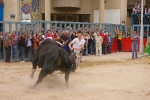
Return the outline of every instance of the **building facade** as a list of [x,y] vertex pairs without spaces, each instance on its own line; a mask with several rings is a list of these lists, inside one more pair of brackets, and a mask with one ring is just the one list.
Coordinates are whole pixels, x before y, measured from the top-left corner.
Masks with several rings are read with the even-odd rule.
[[[4,21],[21,21],[22,19],[22,11],[24,5],[27,4],[30,6],[30,12],[32,21],[33,20],[45,20],[60,21],[64,21],[83,22],[94,22],[94,21],[97,17],[97,22],[99,22],[104,23],[104,19],[107,17],[110,17],[111,19],[111,16],[105,16],[105,10],[118,9],[120,14],[115,16],[119,16],[118,19],[121,23],[122,19],[126,21],[127,17],[127,0],[3,0],[4,4]],[[27,5],[26,7],[24,7],[26,9]],[[98,11],[97,12],[97,13],[94,12]],[[12,16],[13,14],[13,18]],[[27,9],[28,11],[28,8]],[[34,9],[35,8],[37,9]]]

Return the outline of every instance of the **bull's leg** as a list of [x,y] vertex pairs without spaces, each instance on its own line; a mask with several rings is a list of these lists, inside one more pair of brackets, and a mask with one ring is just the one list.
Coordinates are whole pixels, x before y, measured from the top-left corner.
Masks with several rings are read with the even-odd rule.
[[31,71],[30,79],[33,79],[35,71],[36,71],[37,64],[37,60],[33,60],[32,65],[33,63],[32,73]]
[[34,88],[41,83],[41,82],[46,75],[50,74],[49,70],[47,69],[42,69],[40,72],[38,79],[35,84],[34,84],[32,88]]
[[70,72],[66,72],[65,75],[66,87],[70,86],[68,84],[69,76]]
[[31,76],[30,74],[30,79],[33,79],[35,71],[36,71],[36,69],[32,69]]

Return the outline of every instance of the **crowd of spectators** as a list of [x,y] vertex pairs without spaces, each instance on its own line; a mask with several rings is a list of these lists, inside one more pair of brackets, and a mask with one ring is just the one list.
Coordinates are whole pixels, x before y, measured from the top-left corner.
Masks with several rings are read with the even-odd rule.
[[[132,14],[141,14],[141,5],[135,5],[132,10]],[[148,8],[145,6],[143,6],[143,14],[148,14]]]
[[[12,33],[6,32],[5,34],[1,32],[0,33],[0,60],[4,58],[4,56],[5,56],[6,59],[5,60],[6,63],[9,63],[12,56],[12,60],[18,60],[22,63],[23,62],[25,62],[25,58],[28,58],[30,62],[31,61],[34,53],[35,53],[39,45],[39,43],[45,39],[49,38],[59,42],[63,44],[65,46],[61,47],[64,49],[70,54],[71,52],[68,46],[68,45],[70,42],[71,41],[78,36],[78,31],[82,30],[82,28],[79,30],[73,30],[71,27],[71,29],[67,26],[66,30],[62,31],[62,33],[60,33],[60,29],[58,27],[55,31],[55,29],[53,26],[52,30],[46,30],[46,33],[43,32],[45,32],[44,28],[41,29],[41,33],[37,27],[37,29],[36,34],[33,34],[33,30],[34,29],[30,28],[30,33],[23,33],[21,27],[18,32],[17,34],[14,30]],[[83,33],[83,38],[85,41],[85,49],[84,49],[82,54],[85,56],[95,55],[100,56],[110,53],[111,53],[112,50],[111,50],[113,39],[113,38],[110,33],[109,33],[105,30],[101,30],[99,33],[98,29],[90,31],[90,29],[89,28],[87,32],[86,26]],[[6,51],[6,55],[4,55],[4,50]]]

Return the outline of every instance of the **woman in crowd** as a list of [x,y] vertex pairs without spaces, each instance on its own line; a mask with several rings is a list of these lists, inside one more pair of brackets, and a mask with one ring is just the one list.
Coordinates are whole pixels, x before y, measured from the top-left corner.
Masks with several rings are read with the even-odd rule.
[[11,50],[11,45],[12,47],[11,41],[11,37],[10,33],[8,33],[5,41],[6,54],[6,58],[5,62],[8,63],[10,63]]
[[63,49],[67,50],[67,48],[68,36],[66,31],[63,31],[62,35],[61,36],[61,40],[64,45]]
[[18,43],[20,48],[20,63],[25,62],[24,60],[25,50],[27,39],[26,41],[25,35],[26,34],[22,33]]

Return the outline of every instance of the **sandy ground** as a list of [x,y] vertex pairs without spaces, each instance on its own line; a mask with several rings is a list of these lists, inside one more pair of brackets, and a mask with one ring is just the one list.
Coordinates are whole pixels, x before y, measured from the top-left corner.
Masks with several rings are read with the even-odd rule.
[[98,56],[87,56],[83,57],[83,61],[76,72],[70,74],[69,87],[70,88],[66,88],[65,85],[64,74],[58,71],[44,78],[42,82],[37,88],[33,90],[29,88],[36,82],[40,69],[37,69],[33,80],[30,80],[29,77],[31,70],[32,66],[30,62],[20,63],[9,63],[11,64],[0,63],[0,100],[150,100],[150,65],[147,64],[148,60],[148,56],[141,56],[137,59],[132,60],[130,51],[129,53],[124,52],[122,53],[115,53],[103,56],[102,57]]

